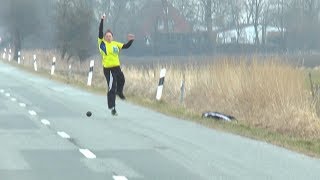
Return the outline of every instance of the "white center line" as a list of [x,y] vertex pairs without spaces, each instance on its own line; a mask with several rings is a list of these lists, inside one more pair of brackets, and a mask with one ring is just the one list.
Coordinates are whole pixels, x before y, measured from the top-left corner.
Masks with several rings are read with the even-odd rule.
[[11,98],[11,101],[15,102],[16,100],[16,98]]
[[3,88],[2,90],[1,88],[0,93],[4,93],[5,92]]
[[5,96],[10,97],[10,93],[6,93]]
[[129,180],[124,176],[113,176],[113,179],[116,180]]
[[44,125],[49,126],[50,124],[50,122],[48,120],[44,119],[41,120],[41,121]]
[[32,110],[30,110],[28,111],[30,115],[35,116],[38,114],[34,111]]
[[26,107],[26,104],[24,103],[19,103],[19,106],[24,107]]
[[66,133],[62,131],[58,131],[57,134],[63,138],[66,139],[70,139],[70,136]]
[[79,150],[86,158],[91,159],[95,159],[96,157],[97,156],[90,151],[91,150],[85,149],[79,149]]

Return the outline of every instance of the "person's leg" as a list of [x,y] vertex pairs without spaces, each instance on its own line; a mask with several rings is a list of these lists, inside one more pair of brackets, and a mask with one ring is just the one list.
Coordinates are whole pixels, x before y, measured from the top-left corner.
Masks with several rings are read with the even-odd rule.
[[112,110],[116,109],[115,108],[116,89],[116,77],[114,76],[113,69],[111,68],[104,68],[104,74],[106,78],[108,85],[108,96],[107,94],[108,100],[108,108]]
[[[110,75],[110,68],[103,68],[103,72],[107,82],[107,87],[108,85],[109,87]],[[107,88],[107,94],[108,92],[108,87]]]
[[122,99],[125,99],[125,97],[123,93],[123,90],[125,82],[125,78],[123,73],[120,67],[118,67],[116,68],[117,78],[117,92],[118,96]]

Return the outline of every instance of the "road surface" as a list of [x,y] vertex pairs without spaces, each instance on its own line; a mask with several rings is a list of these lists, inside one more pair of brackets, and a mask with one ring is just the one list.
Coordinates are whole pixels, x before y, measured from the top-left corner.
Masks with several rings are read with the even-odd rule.
[[[320,179],[320,161],[294,152],[265,143],[226,133],[216,131],[191,122],[169,117],[129,103],[117,100],[119,117],[112,117],[106,106],[106,96],[96,95],[71,87],[67,85],[36,76],[0,62],[0,180],[7,180],[89,180],[174,180],[255,179]],[[93,112],[93,116],[89,118],[84,115],[89,110]]]

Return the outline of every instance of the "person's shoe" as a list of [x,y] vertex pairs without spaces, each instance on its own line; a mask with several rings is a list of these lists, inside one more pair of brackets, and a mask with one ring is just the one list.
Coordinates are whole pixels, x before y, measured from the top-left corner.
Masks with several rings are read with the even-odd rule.
[[125,100],[126,98],[123,93],[124,92],[117,92],[117,95],[121,98],[119,99]]
[[113,116],[117,116],[118,115],[116,109],[114,107],[111,111],[111,113]]

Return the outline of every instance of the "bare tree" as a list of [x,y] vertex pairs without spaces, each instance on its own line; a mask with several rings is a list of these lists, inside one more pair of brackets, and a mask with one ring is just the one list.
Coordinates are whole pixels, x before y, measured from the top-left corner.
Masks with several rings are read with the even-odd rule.
[[213,24],[222,28],[225,26],[226,22],[225,16],[227,13],[226,1],[222,0],[201,0],[201,4],[203,8],[202,7],[204,14],[204,21],[208,32],[212,32],[213,28]]
[[255,42],[258,46],[260,44],[259,33],[259,28],[258,30],[260,23],[260,21],[264,6],[264,1],[266,0],[253,0],[253,24],[255,32]]
[[190,22],[196,26],[197,26],[203,23],[203,20],[201,12],[201,5],[198,0],[172,0],[172,3],[174,7],[178,9],[183,16]]
[[225,0],[214,0],[212,4],[212,10],[213,8],[212,14],[213,12],[214,25],[220,29],[229,28],[230,24],[230,23],[232,20],[231,14],[229,8],[230,10],[230,2]]
[[319,16],[320,8],[320,4],[319,0],[304,0],[304,4],[306,16],[312,20],[310,21],[313,21],[318,20]]
[[240,36],[241,38],[242,26],[245,24],[243,16],[244,10],[244,1],[238,0],[229,0],[228,3],[230,8],[231,22],[231,26],[236,28],[237,36],[236,42],[238,45],[239,41]]
[[81,61],[90,55],[90,48],[92,44],[88,43],[93,39],[91,35],[91,31],[93,16],[93,10],[89,2],[85,0],[58,0],[56,6],[55,24],[56,26],[56,39],[58,47],[61,52],[61,56],[63,59],[67,53],[69,59],[73,56],[78,56]]
[[286,29],[288,36],[287,44],[290,48],[295,49],[297,48],[301,50],[309,50],[313,49],[320,48],[320,41],[319,37],[320,25],[319,18],[320,6],[320,2],[317,0],[291,0],[288,9],[286,13],[285,22]]
[[251,24],[253,22],[254,6],[254,0],[244,0],[244,5],[246,17],[246,24]]
[[0,18],[7,29],[10,33],[13,44],[14,54],[14,59],[17,59],[18,52],[21,49],[23,40],[30,35],[36,34],[39,29],[40,20],[39,17],[39,1],[35,0],[3,0],[1,4],[0,10],[2,14]]
[[108,23],[109,23],[111,14],[111,4],[112,0],[99,0],[101,1],[96,0],[95,3],[95,9],[96,9],[95,13],[95,17],[96,19],[100,19],[102,14],[106,14],[107,18],[105,21]]
[[127,0],[114,0],[113,2],[114,6],[113,4],[112,18],[113,20],[112,25],[113,29],[118,32],[119,30],[117,26],[120,19],[121,15],[126,14],[125,12],[127,4],[128,3]]
[[122,35],[127,34],[129,30],[133,30],[135,27],[137,23],[137,19],[136,19],[138,14],[144,5],[147,1],[148,0],[103,0],[101,1],[96,1],[95,5],[96,9],[95,14],[96,19],[100,18],[101,14],[106,13],[107,16],[106,21],[106,27],[111,29],[115,32],[115,36],[119,36],[122,37]]
[[205,9],[205,21],[208,33],[211,33],[212,31],[213,21],[212,14],[213,16],[212,9],[213,7],[212,6],[213,2],[212,4],[212,0],[203,0],[203,2]]
[[267,29],[269,25],[271,20],[270,15],[271,8],[271,4],[266,2],[264,5],[264,7],[262,11],[261,20],[260,25],[261,23],[262,33],[261,41],[263,45],[267,45],[266,44]]
[[285,17],[289,8],[289,5],[292,0],[269,0],[268,5],[269,3],[269,7],[268,9],[270,10],[268,14],[270,19],[269,18],[269,23],[274,26],[277,27],[280,32],[279,46],[283,49],[285,49]]

